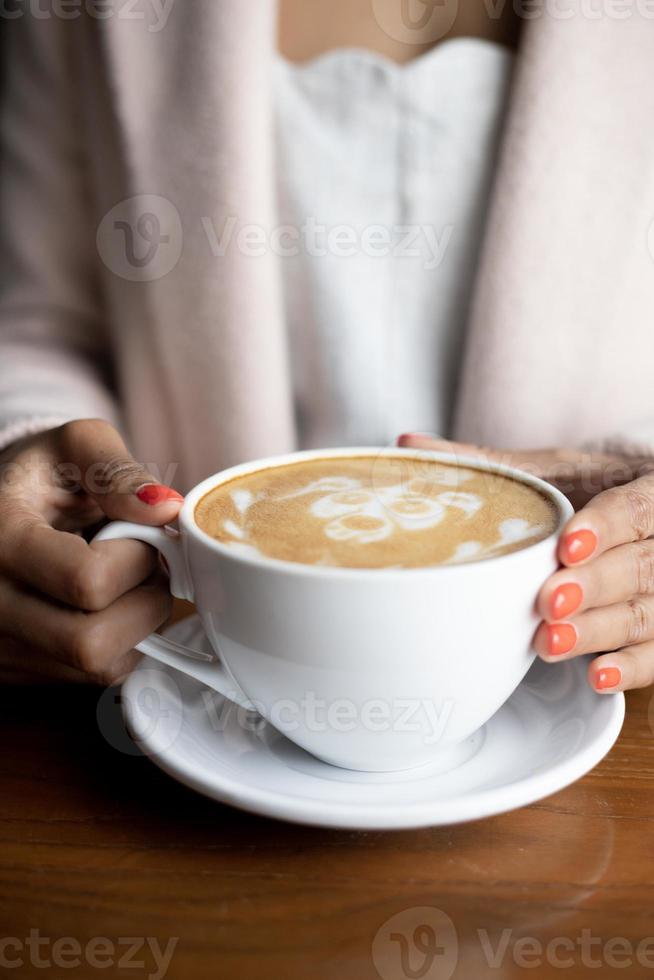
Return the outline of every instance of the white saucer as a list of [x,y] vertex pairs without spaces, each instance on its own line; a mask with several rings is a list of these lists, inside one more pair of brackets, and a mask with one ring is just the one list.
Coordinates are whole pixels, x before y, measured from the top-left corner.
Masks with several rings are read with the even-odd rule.
[[[214,799],[259,814],[310,825],[354,829],[396,829],[450,824],[486,817],[531,803],[567,786],[594,767],[613,745],[623,725],[624,695],[599,696],[587,686],[585,657],[550,666],[537,660],[517,690],[488,723],[470,739],[457,764],[446,773],[437,765],[396,773],[361,773],[337,768],[320,761],[293,744],[260,717],[244,711],[175,670],[146,657],[123,685],[122,698],[125,720],[136,743],[162,769],[181,782]],[[168,629],[167,636],[193,647],[209,646],[196,615]]]

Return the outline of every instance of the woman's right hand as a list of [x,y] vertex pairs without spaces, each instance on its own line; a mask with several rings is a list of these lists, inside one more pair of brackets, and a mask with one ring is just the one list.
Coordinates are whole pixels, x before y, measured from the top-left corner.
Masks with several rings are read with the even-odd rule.
[[184,498],[160,484],[130,456],[120,435],[108,422],[94,419],[75,421],[14,443],[0,454],[0,663],[12,673],[45,677],[84,678],[107,685],[127,674],[139,656],[132,647],[164,622],[170,613],[172,600],[154,549],[138,541],[126,540],[89,543],[78,533],[107,517],[159,526],[175,520]]

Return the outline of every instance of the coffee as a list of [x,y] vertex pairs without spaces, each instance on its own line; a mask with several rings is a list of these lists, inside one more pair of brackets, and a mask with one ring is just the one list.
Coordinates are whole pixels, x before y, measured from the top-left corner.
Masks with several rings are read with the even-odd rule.
[[310,565],[362,568],[415,568],[480,560],[518,550],[550,535],[557,525],[557,509],[540,491],[515,479],[487,471],[422,458],[379,454],[367,456],[318,457],[255,471],[218,485],[201,499],[194,512],[200,529],[234,551]]

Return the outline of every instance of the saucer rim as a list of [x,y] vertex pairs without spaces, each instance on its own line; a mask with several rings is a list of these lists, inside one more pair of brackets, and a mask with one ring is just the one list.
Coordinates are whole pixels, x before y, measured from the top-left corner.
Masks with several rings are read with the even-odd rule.
[[[140,750],[163,771],[181,783],[205,796],[243,811],[300,825],[347,830],[400,830],[453,825],[501,814],[533,803],[547,797],[571,784],[594,768],[615,744],[623,725],[625,713],[625,695],[621,693],[598,696],[597,710],[608,714],[602,730],[587,744],[573,751],[571,755],[549,767],[545,773],[536,773],[499,786],[460,794],[450,799],[428,800],[406,804],[394,803],[379,804],[328,802],[251,786],[223,773],[218,775],[203,768],[183,766],[166,751],[158,751],[146,738],[137,740]],[[166,675],[175,669],[145,656],[123,684],[122,711],[130,737],[135,728],[130,689],[138,684],[138,675],[145,670],[155,669]],[[168,635],[182,624],[177,623],[165,631]],[[182,622],[189,628],[188,618]],[[565,662],[574,666],[575,660]],[[416,772],[426,769],[423,765]]]

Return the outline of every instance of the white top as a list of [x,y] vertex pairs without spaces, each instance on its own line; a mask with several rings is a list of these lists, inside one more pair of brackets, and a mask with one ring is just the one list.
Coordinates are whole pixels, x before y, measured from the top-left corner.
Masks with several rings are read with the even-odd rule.
[[407,430],[448,434],[464,338],[463,334],[513,60],[510,50],[484,40],[464,38],[445,42],[403,67],[369,51],[350,49],[330,52],[300,66],[277,59],[275,85],[279,225],[276,249],[281,259],[295,401],[302,447],[385,445]]

